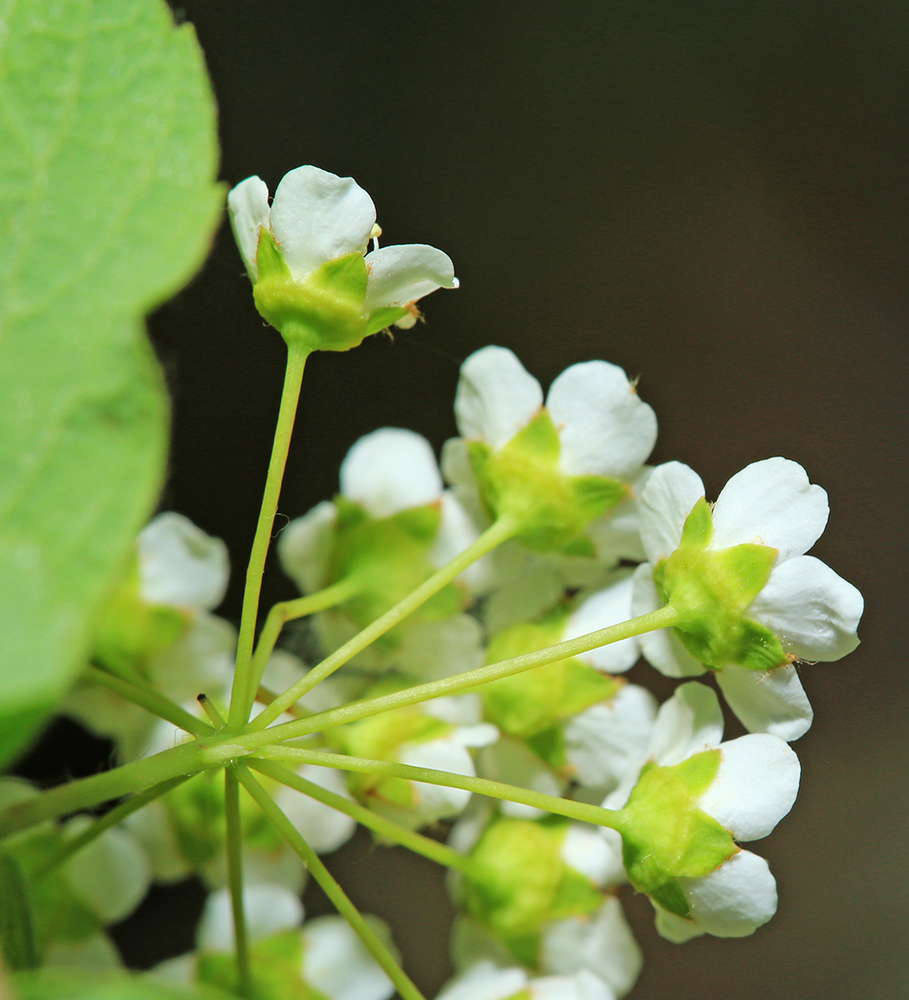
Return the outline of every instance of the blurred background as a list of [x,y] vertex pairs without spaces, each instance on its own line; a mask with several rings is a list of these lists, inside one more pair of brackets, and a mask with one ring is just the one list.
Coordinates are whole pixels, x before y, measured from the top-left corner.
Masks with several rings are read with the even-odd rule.
[[[600,357],[624,367],[661,420],[654,461],[682,460],[700,472],[711,498],[746,463],[777,454],[798,460],[831,495],[831,524],[813,552],[863,591],[867,605],[860,650],[841,663],[806,667],[802,677],[817,714],[814,728],[795,745],[803,764],[803,790],[793,813],[758,851],[767,856],[780,885],[779,915],[751,939],[671,945],[655,935],[650,904],[628,892],[625,902],[647,958],[634,998],[888,998],[898,996],[907,973],[906,806],[906,503],[907,151],[909,88],[909,9],[901,0],[679,4],[673,0],[504,4],[191,1],[174,12],[197,27],[220,107],[224,179],[230,186],[256,173],[273,189],[286,171],[306,162],[357,179],[375,200],[386,243],[427,242],[451,254],[462,287],[425,300],[425,326],[310,361],[280,511],[293,518],[336,491],[338,464],[356,438],[381,426],[411,427],[438,447],[456,432],[451,406],[461,360],[488,342],[510,347],[545,386],[570,363]],[[178,510],[230,544],[236,575],[222,614],[238,619],[243,568],[251,542],[283,374],[283,344],[255,313],[240,258],[225,224],[202,273],[149,324],[174,400],[174,444],[163,508]],[[447,924],[451,915],[438,871],[361,839],[328,859],[357,904],[390,920],[415,981],[432,995],[447,975]],[[145,965],[186,948],[202,894],[188,887],[159,893],[118,932],[129,961]],[[67,741],[69,774],[96,767],[71,732],[57,727],[51,737]],[[273,564],[265,588],[265,604],[293,595],[292,586]],[[632,676],[666,696],[673,686],[640,664]],[[48,766],[40,750],[25,767],[36,775]],[[324,912],[325,901],[310,893],[309,912]]]

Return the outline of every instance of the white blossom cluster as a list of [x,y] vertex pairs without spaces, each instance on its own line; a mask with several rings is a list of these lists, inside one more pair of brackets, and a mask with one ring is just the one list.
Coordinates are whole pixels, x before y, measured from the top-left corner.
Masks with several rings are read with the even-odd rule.
[[[553,816],[535,807],[394,776],[306,766],[300,776],[408,831],[429,827],[468,861],[450,874],[449,887],[459,911],[451,952],[458,973],[437,1000],[612,1000],[631,991],[643,960],[621,909],[625,883],[652,899],[658,931],[669,940],[750,935],[776,912],[776,886],[765,860],[737,845],[767,836],[795,802],[801,769],[789,743],[807,732],[813,717],[797,665],[838,659],[856,647],[861,594],[808,551],[825,529],[827,496],[795,462],[773,457],[747,466],[709,504],[697,473],[677,462],[647,466],[657,435],[656,417],[621,369],[600,360],[571,365],[546,393],[510,350],[487,346],[464,361],[454,403],[460,436],[445,443],[439,463],[429,442],[411,431],[385,427],[354,443],[340,469],[340,492],[290,523],[277,541],[281,565],[305,596],[345,583],[344,597],[307,619],[305,648],[291,629],[261,678],[263,691],[282,692],[475,542],[498,520],[512,525],[510,536],[302,699],[303,711],[318,711],[470,671],[670,607],[676,623],[479,686],[327,729],[305,745],[339,754],[485,778],[618,811],[617,830]],[[194,952],[164,964],[161,976],[221,983],[232,939],[224,855],[223,786],[215,772],[194,777],[113,828],[55,873],[56,900],[93,913],[90,936],[51,911],[41,918],[43,952],[50,961],[114,962],[104,926],[130,913],[153,878],[168,883],[196,874],[211,891]],[[198,694],[226,713],[236,646],[234,627],[212,614],[224,596],[228,571],[225,547],[178,514],[161,514],[141,533],[134,572],[100,631],[94,667],[146,682],[201,719]],[[244,873],[252,959],[281,968],[283,981],[331,1000],[384,1000],[394,988],[339,917],[302,923],[303,864],[244,795]],[[283,181],[270,207],[264,183],[252,177],[231,193],[232,221],[253,281],[280,250],[294,282],[315,296],[324,266],[344,254],[358,259],[376,226],[373,204],[355,183],[304,167]],[[375,249],[364,257],[369,282],[359,316],[408,323],[420,295],[456,283],[447,257],[429,246]],[[174,745],[176,729],[88,679],[70,694],[65,710],[115,743],[122,761],[134,760]],[[266,782],[269,792],[316,853],[332,852],[353,834],[355,819],[282,785]],[[35,869],[75,832],[71,823],[21,840],[22,865]],[[665,703],[622,676],[642,658],[667,677],[685,679]],[[747,734],[725,742],[718,689]],[[0,795],[28,795],[28,789],[7,784]]]

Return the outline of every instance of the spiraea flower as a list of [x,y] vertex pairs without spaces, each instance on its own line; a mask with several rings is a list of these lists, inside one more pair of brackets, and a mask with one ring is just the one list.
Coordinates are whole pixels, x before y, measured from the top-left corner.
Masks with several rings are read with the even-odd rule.
[[[134,561],[97,625],[91,661],[106,670],[138,674],[166,692],[173,700],[193,706],[200,691],[218,699],[229,688],[236,640],[234,628],[226,621],[210,613],[221,603],[228,585],[229,561],[225,542],[206,533],[181,514],[166,511],[156,516],[138,535]],[[142,754],[152,733],[155,719],[147,712],[105,689],[88,682],[78,684],[67,696],[60,709],[96,733],[115,739],[120,758],[128,761]]]
[[[395,990],[390,981],[342,917],[329,916],[303,922],[304,909],[297,895],[284,888],[268,885],[252,885],[244,888],[243,894],[250,944],[251,974],[258,996],[324,997],[328,1000],[388,1000]],[[211,894],[206,903],[196,935],[197,951],[160,963],[151,973],[155,978],[185,985],[197,983],[214,985],[233,991],[236,987],[236,964],[233,956],[234,932],[228,891],[224,889]],[[388,938],[387,928],[376,918],[368,917],[369,922],[382,937]]]
[[[340,468],[340,492],[333,502],[322,502],[305,515],[291,522],[280,536],[278,548],[283,567],[305,594],[338,584],[350,591],[337,605],[316,616],[316,627],[326,649],[334,649],[375,620],[473,541],[477,531],[451,491],[445,490],[432,447],[421,435],[397,428],[384,428],[358,439],[346,456]],[[393,666],[412,675],[440,677],[479,665],[481,657],[480,625],[460,609],[466,601],[466,585],[456,580],[357,658],[354,665],[372,669]]]
[[[704,685],[692,682],[681,685],[659,711],[651,736],[650,751],[635,782],[633,776],[604,801],[605,808],[624,808],[623,859],[632,886],[649,895],[657,914],[656,927],[664,937],[679,943],[705,933],[721,937],[746,937],[773,917],[777,904],[776,883],[764,859],[736,845],[767,836],[792,807],[799,789],[800,767],[797,756],[782,738],[768,734],[751,734],[722,743],[723,719],[716,694]],[[605,830],[606,838],[614,843],[615,834]]]
[[[618,558],[637,555],[637,551],[625,551],[630,522],[634,523],[634,488],[656,438],[656,418],[619,367],[598,360],[571,366],[554,380],[545,399],[540,384],[508,349],[491,346],[474,353],[463,363],[454,408],[461,436],[447,442],[442,453],[442,473],[481,528],[502,517],[515,526],[514,537],[477,565],[476,592],[490,595],[484,603],[484,616],[494,630],[539,614],[561,598],[565,589],[597,586]],[[617,532],[609,527],[616,516]]]
[[[238,247],[253,284],[255,303],[261,315],[287,338],[301,340],[309,349],[346,350],[359,344],[363,338],[392,324],[412,326],[417,317],[415,302],[438,288],[455,288],[458,284],[449,256],[426,244],[377,247],[376,209],[369,195],[354,181],[308,165],[291,170],[281,181],[269,206],[267,185],[256,175],[241,182],[228,194],[228,210]],[[375,249],[366,253],[368,241],[375,240]]]
[[673,461],[654,470],[641,497],[641,534],[648,560],[636,570],[634,614],[643,614],[668,602],[683,614],[679,626],[643,635],[641,643],[645,657],[665,675],[680,677],[713,671],[730,706],[750,732],[770,732],[790,741],[798,738],[811,726],[812,710],[796,672],[795,661],[831,661],[843,657],[857,646],[856,630],[863,608],[862,595],[821,561],[805,554],[823,532],[829,512],[825,490],[810,483],[802,466],[780,457],[751,464],[729,481],[712,507],[706,503],[702,481],[689,467]]

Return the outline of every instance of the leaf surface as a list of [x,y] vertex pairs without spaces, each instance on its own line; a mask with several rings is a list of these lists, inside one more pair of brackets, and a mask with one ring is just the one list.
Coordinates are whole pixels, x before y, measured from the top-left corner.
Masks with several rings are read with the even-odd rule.
[[0,595],[0,764],[22,748],[71,682],[88,652],[93,618],[121,572],[135,536],[154,507],[166,461],[168,406],[161,376],[144,334],[143,316],[187,281],[205,256],[223,195],[214,179],[217,163],[215,109],[202,56],[190,26],[176,28],[162,0],[0,0]]

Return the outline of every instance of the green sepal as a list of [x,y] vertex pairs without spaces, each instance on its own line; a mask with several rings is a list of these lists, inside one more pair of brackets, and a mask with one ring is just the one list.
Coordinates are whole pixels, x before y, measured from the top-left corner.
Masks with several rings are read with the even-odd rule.
[[504,516],[521,526],[516,535],[527,547],[539,551],[556,551],[587,555],[593,550],[590,544],[577,546],[586,527],[627,495],[628,487],[623,483],[600,476],[567,476],[558,469],[560,444],[557,431],[547,411],[543,409],[509,441],[495,452],[476,441],[467,441],[468,456],[483,502],[493,519]]
[[567,778],[571,775],[565,773],[568,764],[566,752],[564,729],[559,725],[554,725],[529,737],[525,741],[528,748],[553,770]]
[[[303,981],[302,974],[304,955],[303,941],[299,929],[289,929],[252,942],[250,946],[250,974],[252,982],[251,1000],[329,1000]],[[198,955],[196,967],[198,981],[236,994],[238,987],[236,958],[231,954],[219,952],[203,952]]]
[[379,332],[391,326],[408,314],[408,310],[402,307],[383,307],[369,312],[366,324],[366,336],[371,335]]
[[[361,505],[339,496],[334,500],[337,513],[332,551],[328,563],[326,585],[354,576],[361,584],[356,594],[342,604],[345,613],[361,628],[366,627],[424,582],[436,569],[428,559],[437,537],[441,518],[441,506],[434,503],[404,510],[388,518],[376,519],[370,517]],[[445,620],[461,610],[464,596],[454,582],[446,585],[401,626],[391,630],[375,642],[377,647],[389,651],[396,649],[409,622]]]
[[96,623],[91,658],[93,662],[116,673],[135,671],[145,674],[145,666],[151,657],[172,647],[186,631],[190,623],[190,615],[180,609],[167,605],[150,604],[141,599],[138,562],[135,556],[131,561],[126,577],[109,600]]
[[[196,868],[205,866],[220,856],[226,842],[224,795],[224,780],[221,772],[204,773],[172,790],[162,801],[171,823],[175,840],[183,858]],[[248,796],[240,796],[241,827],[245,846],[266,853],[276,853],[282,850],[284,843],[279,833]],[[267,779],[261,778],[269,788],[274,784]]]
[[701,497],[686,519],[679,548],[654,568],[654,582],[663,601],[671,604],[682,616],[676,631],[683,645],[694,657],[710,669],[719,670],[730,663],[759,671],[766,671],[790,662],[794,658],[786,653],[779,638],[764,626],[746,616],[747,609],[766,583],[778,550],[751,542],[717,550],[708,547],[712,537],[712,523],[709,504]]
[[536,822],[498,817],[489,825],[471,852],[471,866],[463,881],[463,902],[467,913],[496,936],[505,939],[527,934],[536,934],[546,921],[561,878],[564,864],[559,854],[561,838],[554,835],[554,831]]
[[300,282],[294,279],[272,235],[265,227],[260,227],[256,258],[258,275],[252,291],[256,308],[266,321],[277,329],[288,343],[300,346],[309,351],[318,350],[345,351],[358,345],[368,333],[367,316],[363,308],[367,284],[367,269],[362,255],[357,251],[325,262]]
[[584,875],[571,868],[561,858],[561,846],[570,824],[562,819],[548,818],[540,822],[499,817],[491,822],[471,852],[471,865],[463,881],[465,909],[470,915],[505,944],[523,961],[534,964],[541,928],[550,921],[590,913],[602,904],[602,895]]
[[646,893],[668,911],[685,918],[689,917],[689,907],[677,880],[682,877],[695,878],[709,874],[738,851],[730,833],[694,803],[713,781],[720,763],[720,750],[713,749],[702,752],[673,767],[649,766],[644,769],[622,812],[623,860],[630,883],[639,891]]
[[[397,750],[405,744],[418,744],[442,737],[451,731],[451,726],[423,712],[419,705],[412,705],[373,716],[331,730],[328,736],[331,745],[344,754],[374,760],[397,760]],[[365,803],[372,805],[380,804],[393,809],[409,812],[416,807],[418,795],[412,782],[403,778],[355,772],[350,772],[346,776],[348,786],[352,794]],[[364,693],[363,697],[372,698],[394,693],[408,687],[408,682],[399,676],[390,676],[383,679]]]
[[38,958],[33,915],[29,888],[21,866],[17,859],[6,853],[0,853],[0,954],[2,965],[13,971],[38,968]]
[[[613,698],[619,686],[615,679],[574,658],[567,658],[537,667],[533,670],[489,682],[480,688],[485,718],[510,735],[525,739],[548,729],[561,719],[573,716],[594,704]],[[492,638],[487,647],[486,663],[492,663],[512,658],[560,642],[568,614],[567,609],[558,609],[536,624],[522,623],[507,628]]]

